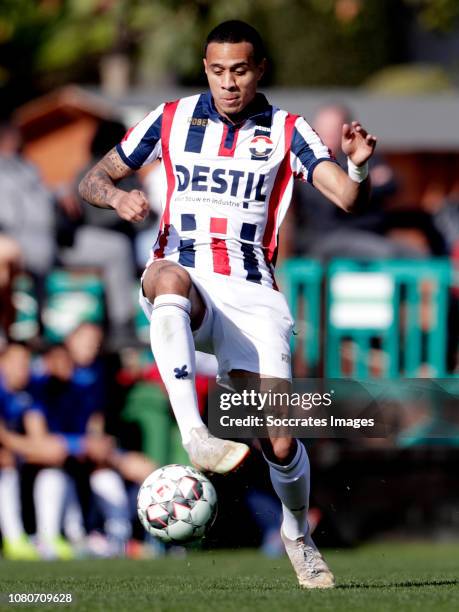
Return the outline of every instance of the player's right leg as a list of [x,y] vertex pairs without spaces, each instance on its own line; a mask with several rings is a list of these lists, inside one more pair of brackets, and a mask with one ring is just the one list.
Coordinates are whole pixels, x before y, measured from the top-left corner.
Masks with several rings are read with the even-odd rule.
[[249,454],[249,448],[245,444],[218,439],[210,435],[202,420],[199,411],[195,383],[196,360],[193,330],[198,330],[203,321],[206,313],[206,307],[189,274],[183,267],[171,262],[165,260],[152,263],[143,276],[142,287],[143,294],[149,303],[151,347],[162,379],[168,393],[172,408],[180,430],[182,442],[188,453],[191,461],[198,469],[218,473],[227,473],[237,468]]

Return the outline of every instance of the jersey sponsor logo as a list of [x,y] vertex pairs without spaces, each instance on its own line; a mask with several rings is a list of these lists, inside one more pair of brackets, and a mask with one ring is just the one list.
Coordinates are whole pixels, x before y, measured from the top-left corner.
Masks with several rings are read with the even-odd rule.
[[254,200],[262,202],[266,201],[266,194],[263,189],[265,184],[265,175],[252,172],[247,172],[239,170],[218,168],[212,169],[208,166],[195,165],[191,168],[181,165],[175,165],[175,171],[177,178],[177,192],[183,192],[189,190],[197,192],[209,192],[221,195],[226,194],[246,200]]
[[188,117],[188,122],[192,125],[201,126],[206,127],[208,124],[208,118],[192,117]]
[[252,155],[256,158],[264,158],[268,157],[271,153],[274,146],[272,141],[269,137],[262,135],[258,135],[251,140],[249,144],[249,149]]

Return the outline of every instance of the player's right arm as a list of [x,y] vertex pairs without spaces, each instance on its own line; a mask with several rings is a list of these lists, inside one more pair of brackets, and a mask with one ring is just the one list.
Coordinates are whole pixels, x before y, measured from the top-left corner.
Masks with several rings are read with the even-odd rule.
[[79,185],[80,196],[89,203],[100,208],[114,209],[123,220],[138,222],[142,220],[148,215],[149,207],[146,195],[138,190],[133,190],[129,193],[117,188],[116,183],[142,166],[151,162],[161,156],[161,131],[163,110],[166,105],[162,104],[149,113],[136,125],[128,131],[121,143],[110,151],[88,172]]
[[79,195],[89,203],[100,208],[114,209],[121,218],[128,221],[138,222],[143,220],[148,215],[149,209],[148,201],[145,194],[139,190],[134,190],[127,192],[116,187],[116,182],[134,172],[121,158],[117,151],[114,147],[88,172],[79,184]]

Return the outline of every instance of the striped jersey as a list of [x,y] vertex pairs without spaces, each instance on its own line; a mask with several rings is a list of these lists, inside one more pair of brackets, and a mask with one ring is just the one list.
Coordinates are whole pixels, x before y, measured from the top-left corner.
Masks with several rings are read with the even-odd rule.
[[274,272],[279,228],[290,203],[294,177],[312,182],[313,171],[318,162],[332,160],[331,154],[315,132],[303,118],[270,105],[260,92],[246,109],[245,120],[236,126],[218,114],[211,95],[207,92],[162,104],[127,132],[117,151],[126,164],[134,169],[160,158],[162,215],[159,234],[148,262],[164,258],[177,262],[188,268],[193,268],[202,276],[217,274],[275,288]]

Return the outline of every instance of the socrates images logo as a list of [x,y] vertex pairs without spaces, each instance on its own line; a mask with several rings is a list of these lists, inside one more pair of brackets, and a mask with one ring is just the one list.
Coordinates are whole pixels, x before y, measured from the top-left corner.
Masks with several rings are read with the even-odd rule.
[[265,157],[270,155],[273,149],[273,144],[272,140],[268,137],[263,135],[259,135],[254,137],[251,141],[249,145],[249,149],[251,153],[254,157],[260,158]]

